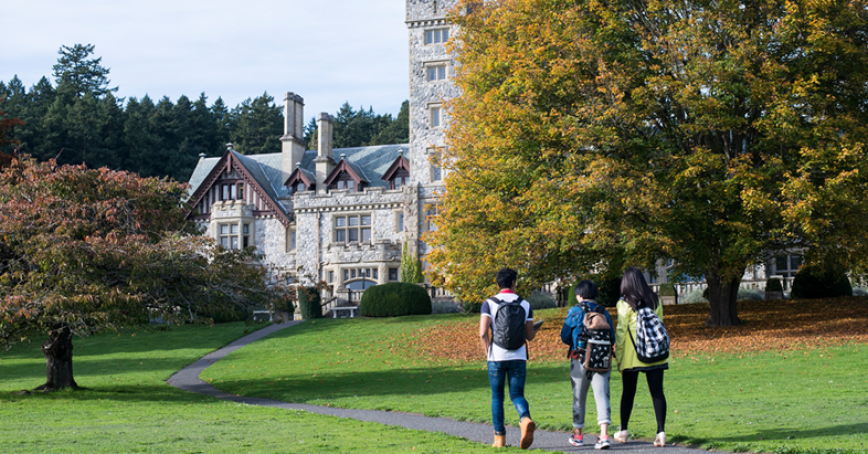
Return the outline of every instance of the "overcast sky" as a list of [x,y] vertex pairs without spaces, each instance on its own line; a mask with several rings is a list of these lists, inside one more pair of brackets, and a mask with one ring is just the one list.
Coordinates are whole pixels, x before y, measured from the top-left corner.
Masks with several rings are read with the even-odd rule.
[[345,100],[355,107],[372,105],[375,112],[397,114],[402,101],[408,98],[408,44],[404,0],[207,0],[160,0],[138,1],[116,0],[30,0],[2,2],[4,44],[0,48],[0,80],[8,82],[16,73],[28,89],[44,75],[50,77],[61,45],[95,44],[95,54],[110,71],[111,86],[119,86],[118,97],[150,95],[155,101],[165,95],[175,101],[182,94],[194,99],[204,91],[212,104],[220,95],[230,109],[249,97],[256,97],[267,91],[282,106],[285,91],[294,92],[304,97],[306,120],[320,112],[334,113]]

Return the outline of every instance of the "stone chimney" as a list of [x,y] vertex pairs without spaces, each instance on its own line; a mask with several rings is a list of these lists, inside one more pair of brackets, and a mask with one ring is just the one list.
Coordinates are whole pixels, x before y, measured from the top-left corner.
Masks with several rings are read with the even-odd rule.
[[306,149],[306,145],[304,141],[304,127],[303,98],[293,93],[289,92],[285,95],[284,119],[285,117],[284,130],[284,134],[281,138],[282,146],[282,181],[285,182],[294,170],[295,163],[302,161],[303,156]]
[[318,154],[315,160],[316,166],[317,192],[322,193],[326,192],[324,181],[335,167],[335,163],[332,157],[333,117],[327,113],[321,113],[317,119],[318,129]]

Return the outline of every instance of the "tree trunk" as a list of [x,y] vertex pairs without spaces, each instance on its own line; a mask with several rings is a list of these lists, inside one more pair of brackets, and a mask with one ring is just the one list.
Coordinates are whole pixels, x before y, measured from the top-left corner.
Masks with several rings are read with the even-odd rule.
[[737,326],[740,322],[737,313],[737,299],[741,278],[727,278],[710,274],[706,274],[706,280],[708,287],[708,298],[710,302],[710,312],[705,325],[716,327]]
[[49,338],[42,346],[42,350],[47,362],[47,382],[34,390],[40,390],[44,392],[51,392],[67,388],[79,389],[73,377],[72,358],[73,354],[72,331],[67,327],[51,331]]

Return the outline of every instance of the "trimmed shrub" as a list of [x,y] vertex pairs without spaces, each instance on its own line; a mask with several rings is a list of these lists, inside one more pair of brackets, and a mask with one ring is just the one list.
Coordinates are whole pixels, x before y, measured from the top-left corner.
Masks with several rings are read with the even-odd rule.
[[754,289],[740,288],[738,292],[737,300],[741,301],[742,300],[764,300],[765,296],[764,292],[759,291]]
[[546,294],[540,293],[532,293],[527,299],[533,309],[536,310],[556,308],[557,304],[555,300]]
[[306,287],[308,288],[298,287],[298,306],[303,319],[307,320],[312,319],[321,318],[323,317],[319,290],[315,287]]
[[575,294],[575,287],[578,282],[587,279],[592,281],[597,285],[599,294],[595,301],[604,307],[612,307],[616,306],[617,302],[620,298],[620,291],[621,277],[618,277],[605,279],[601,276],[596,274],[581,276],[569,289],[567,297],[567,306],[571,307],[577,304],[577,300]]
[[458,304],[462,312],[467,313],[480,313],[483,302],[467,302],[458,300]]
[[677,296],[677,292],[675,286],[670,283],[664,283],[659,286],[658,296]]
[[[708,303],[708,288],[702,289],[703,290],[697,289],[687,294],[684,299],[684,302],[689,304],[694,303]],[[747,300],[764,300],[765,296],[764,292],[756,290],[744,288],[739,288],[737,298],[738,301]]]
[[457,313],[461,311],[459,304],[452,302],[441,301],[437,302],[432,302],[432,314],[446,314]]
[[783,292],[783,288],[781,283],[781,279],[773,278],[769,278],[766,282],[765,292]]
[[371,317],[390,317],[410,315],[427,315],[432,313],[432,305],[430,297],[423,287],[413,284],[395,282],[373,286],[367,289],[363,294],[360,307],[360,315]]
[[796,275],[793,282],[791,297],[795,299],[804,299],[829,298],[843,296],[852,296],[853,292],[850,282],[843,270],[821,270],[814,267],[807,266],[803,266]]

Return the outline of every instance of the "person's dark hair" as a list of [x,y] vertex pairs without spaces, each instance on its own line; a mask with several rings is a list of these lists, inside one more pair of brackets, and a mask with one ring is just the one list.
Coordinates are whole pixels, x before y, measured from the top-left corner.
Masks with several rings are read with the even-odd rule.
[[620,289],[622,297],[634,311],[644,306],[650,307],[652,310],[657,308],[658,304],[658,297],[648,285],[641,271],[635,267],[630,267],[625,272],[622,279]]
[[508,268],[503,268],[497,272],[496,281],[500,289],[504,289],[511,288],[517,279],[517,272],[507,267]]
[[583,280],[576,284],[575,289],[575,295],[579,296],[583,299],[587,300],[591,300],[596,299],[599,293],[596,285],[593,281],[587,280]]

